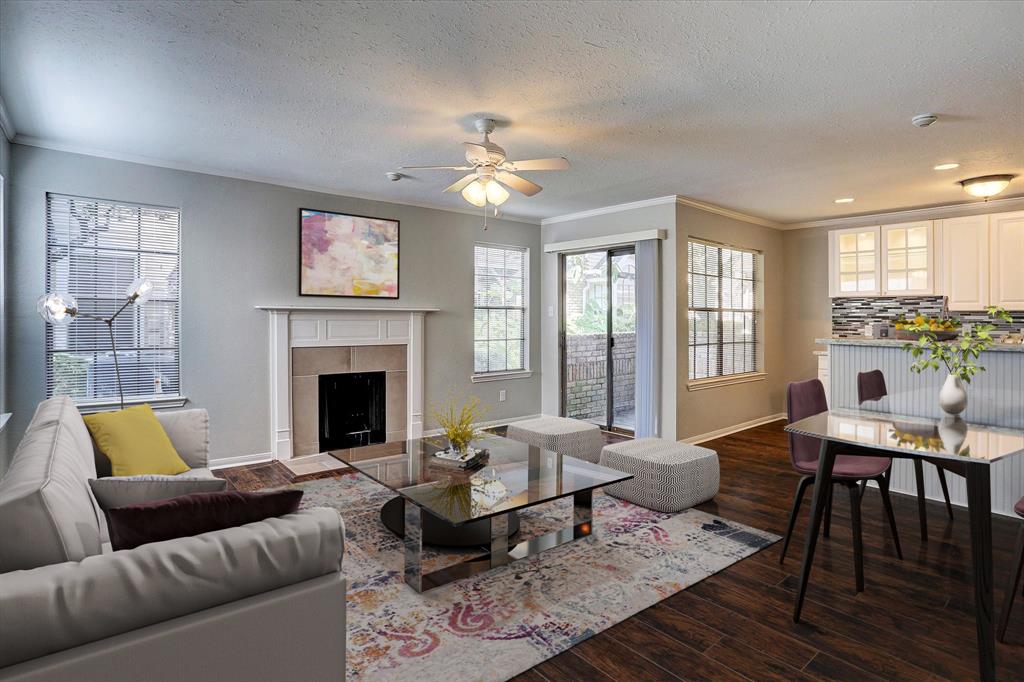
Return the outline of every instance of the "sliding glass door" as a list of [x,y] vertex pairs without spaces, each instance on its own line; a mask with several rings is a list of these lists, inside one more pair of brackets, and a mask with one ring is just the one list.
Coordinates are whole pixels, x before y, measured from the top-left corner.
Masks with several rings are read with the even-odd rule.
[[592,422],[606,429],[632,432],[634,427],[636,298],[635,293],[635,255],[632,247],[618,249],[593,251],[563,255],[561,259],[562,311],[561,353],[562,357],[562,415]]

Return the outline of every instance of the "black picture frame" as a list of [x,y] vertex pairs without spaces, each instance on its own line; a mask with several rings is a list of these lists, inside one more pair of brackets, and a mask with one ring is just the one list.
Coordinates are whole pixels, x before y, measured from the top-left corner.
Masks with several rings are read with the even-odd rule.
[[[305,207],[299,207],[298,212],[298,287],[298,295],[302,297],[321,297],[389,300],[396,300],[400,298],[401,272],[400,221],[396,219],[356,214]],[[395,224],[397,246],[395,281],[395,294],[386,296],[347,294],[306,293],[303,290],[303,266],[302,262],[303,244],[303,238],[302,221],[304,212],[321,213],[345,217],[384,221]]]

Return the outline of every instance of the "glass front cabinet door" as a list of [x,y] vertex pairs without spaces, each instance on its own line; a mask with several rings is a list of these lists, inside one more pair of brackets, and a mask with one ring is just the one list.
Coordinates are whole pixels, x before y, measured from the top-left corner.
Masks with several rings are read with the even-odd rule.
[[934,293],[934,238],[932,221],[833,230],[829,234],[829,260],[830,296],[835,297],[926,295]]

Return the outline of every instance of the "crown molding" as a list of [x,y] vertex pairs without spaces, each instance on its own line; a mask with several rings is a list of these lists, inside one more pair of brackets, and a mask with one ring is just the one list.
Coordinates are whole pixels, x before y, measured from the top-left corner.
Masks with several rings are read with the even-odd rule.
[[[320,193],[348,198],[359,199],[482,217],[480,209],[460,208],[423,202],[399,201],[394,198],[381,195],[355,194],[339,188],[296,183],[278,178],[226,171],[221,169],[194,164],[169,161],[138,155],[120,153],[79,145],[56,142],[51,140],[18,134],[12,139],[12,143],[40,148],[156,167],[273,185],[280,187]],[[541,222],[537,219],[501,214],[496,219],[535,225]]]
[[542,227],[547,225],[583,219],[649,207],[674,203],[678,197],[674,195],[660,197],[592,209],[546,218],[541,220]]
[[677,195],[675,198],[677,204],[689,206],[708,212],[713,213],[734,219],[774,229],[785,229],[785,225],[774,221],[736,211],[708,203],[686,197]]
[[989,201],[979,200],[970,202],[869,214],[785,224],[780,229],[789,230],[825,227],[831,228],[857,227],[880,224],[893,224],[918,220],[933,220],[957,217],[981,213],[1011,211],[1024,209],[1024,194]]
[[2,133],[6,139],[13,142],[16,135],[16,131],[7,109],[1,96],[0,99],[0,133]]
[[660,197],[614,205],[547,218],[541,220],[542,227],[547,225],[583,219],[649,207],[670,204],[684,205],[745,222],[775,229],[783,229],[782,224],[756,216],[750,215],[705,202],[678,195],[670,195]]

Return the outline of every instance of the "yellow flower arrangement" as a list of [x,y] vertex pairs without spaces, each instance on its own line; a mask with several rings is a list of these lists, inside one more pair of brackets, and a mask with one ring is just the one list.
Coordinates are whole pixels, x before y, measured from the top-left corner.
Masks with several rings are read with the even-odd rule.
[[449,398],[440,409],[436,409],[433,413],[454,450],[462,453],[469,446],[470,442],[481,435],[481,431],[476,425],[481,422],[489,411],[476,396],[471,396],[461,404],[454,398]]

